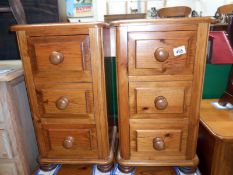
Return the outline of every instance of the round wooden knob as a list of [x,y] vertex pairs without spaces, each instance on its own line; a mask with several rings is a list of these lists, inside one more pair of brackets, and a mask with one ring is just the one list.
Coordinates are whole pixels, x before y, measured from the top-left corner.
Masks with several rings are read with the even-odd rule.
[[167,99],[166,98],[162,96],[158,96],[157,98],[156,96],[154,103],[155,103],[155,107],[159,110],[163,110],[167,108],[168,104]]
[[68,136],[64,139],[63,144],[64,148],[69,149],[73,147],[74,139],[72,136]]
[[62,110],[66,109],[69,103],[69,101],[67,97],[63,97],[59,98],[56,102],[56,107],[61,110]]
[[160,62],[163,62],[168,59],[169,56],[169,52],[164,48],[160,48],[156,49],[156,50],[154,54],[155,59]]
[[163,139],[161,138],[154,138],[153,141],[153,145],[154,149],[160,151],[160,150],[164,150],[165,148],[165,144]]
[[51,64],[57,65],[63,62],[64,58],[64,55],[62,53],[55,51],[54,51],[50,54],[49,59]]

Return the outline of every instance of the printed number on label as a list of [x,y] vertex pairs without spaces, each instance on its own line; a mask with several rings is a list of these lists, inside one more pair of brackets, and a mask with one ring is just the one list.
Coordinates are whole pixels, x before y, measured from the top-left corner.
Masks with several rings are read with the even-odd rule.
[[185,46],[181,46],[173,49],[174,55],[174,56],[178,56],[181,55],[186,54],[186,51]]

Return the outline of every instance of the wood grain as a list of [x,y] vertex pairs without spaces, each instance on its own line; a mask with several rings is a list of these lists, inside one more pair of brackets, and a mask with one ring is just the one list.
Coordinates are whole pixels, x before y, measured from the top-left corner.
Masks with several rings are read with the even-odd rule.
[[158,16],[161,18],[178,17],[188,17],[190,14],[192,10],[190,7],[184,6],[178,6],[174,7],[170,7],[162,8],[158,10]]
[[117,96],[118,104],[118,112],[119,132],[119,145],[121,152],[122,157],[125,159],[129,159],[130,157],[130,153],[129,149],[130,145],[129,140],[129,116],[130,110],[128,106],[129,101],[128,92],[128,72],[127,68],[128,64],[127,51],[127,30],[126,26],[121,28],[117,28],[116,33],[117,31],[116,37],[117,35],[116,42],[117,51],[116,53],[117,77],[117,90],[118,98]]
[[200,127],[198,145],[198,154],[200,157],[200,169],[203,173],[207,175],[209,174],[213,175],[217,175],[221,174],[222,175],[228,175],[233,173],[232,167],[233,155],[233,143],[231,142],[227,142],[219,139],[214,136],[202,125]]
[[93,85],[94,101],[95,115],[97,131],[98,142],[99,154],[99,158],[102,159],[106,159],[108,156],[110,152],[109,147],[110,149],[108,130],[107,112],[107,108],[105,78],[104,60],[103,43],[103,29],[97,28],[93,28],[89,30],[91,55],[93,56],[91,64],[92,65]]
[[[129,97],[130,113],[133,114],[143,114],[170,113],[170,115],[177,114],[181,113],[187,116],[188,109],[190,104],[191,90],[191,82],[184,82],[180,81],[178,82],[130,82],[129,85]],[[155,99],[160,96],[162,96],[166,98],[168,105],[165,109],[161,110],[157,109],[155,103]]]
[[[93,101],[92,84],[79,84],[75,85],[71,84],[73,85],[63,85],[50,88],[45,88],[41,89],[41,97],[42,95],[44,114],[49,114],[83,114],[85,115],[93,113]],[[64,97],[68,99],[68,104],[66,108],[64,109],[59,109],[56,105],[58,100],[63,97]]]
[[[108,135],[114,131],[108,122],[106,98],[104,59],[103,35],[109,35],[109,32],[103,32],[103,27],[107,27],[105,23],[95,23],[73,24],[64,23],[62,24],[53,24],[25,25],[12,27],[17,33],[20,51],[25,71],[25,75],[32,109],[34,124],[37,135],[40,155],[39,160],[41,164],[54,163],[63,163],[80,164],[85,163],[90,164],[95,163],[103,165],[111,163],[113,159],[113,148],[110,143],[116,138]],[[58,65],[55,59],[58,59]]]
[[221,14],[227,14],[232,13],[233,8],[233,4],[225,4],[227,5],[223,5],[219,7],[218,6],[217,12]]
[[[183,18],[179,19],[137,20],[112,22],[112,26],[116,26],[117,46],[117,69],[119,116],[118,120],[119,124],[120,142],[119,153],[117,159],[121,166],[141,166],[145,165],[150,166],[169,166],[173,165],[180,166],[197,166],[198,160],[196,154],[196,147],[199,116],[199,110],[202,88],[208,34],[209,22],[208,18]],[[168,144],[168,150],[152,151],[155,137],[160,138],[160,145]],[[186,52],[178,56],[173,53],[173,49],[184,45]],[[165,140],[166,130],[172,138],[166,142]]]
[[184,157],[177,157],[177,159],[176,160],[174,156],[173,158],[175,159],[171,159],[173,157],[170,157],[170,159],[166,159],[166,158],[163,160],[159,159],[161,160],[140,160],[142,159],[138,160],[134,159],[135,160],[125,160],[121,158],[120,153],[118,150],[117,159],[118,163],[125,166],[134,166],[138,167],[145,166],[156,167],[163,166],[161,167],[168,166],[175,166],[179,165],[180,166],[187,166],[194,167],[198,164],[199,160],[197,156],[190,160],[185,160]]
[[[64,36],[68,31],[70,32],[69,34],[71,35],[76,33],[77,35],[80,31],[75,31],[75,29],[84,29],[82,31],[86,31],[86,34],[88,34],[88,28],[103,27],[109,26],[108,25],[107,23],[99,22],[94,22],[90,23],[68,23],[53,23],[41,24],[23,25],[15,25],[11,27],[11,30],[14,31],[31,31],[27,34],[31,35],[34,29],[34,34],[40,35],[40,36],[45,34],[50,35],[57,35],[57,33],[64,33]],[[44,32],[40,33],[43,29]],[[61,30],[59,29],[63,29],[66,31]],[[52,31],[54,31],[54,33],[52,34]],[[74,30],[73,32],[71,31]]]
[[[61,77],[65,77],[62,81],[68,80],[73,82],[72,78],[79,77],[74,80],[77,82],[83,81],[90,82],[92,81],[91,72],[90,58],[89,45],[89,39],[88,35],[80,35],[76,36],[62,36],[56,37],[52,36],[36,37],[32,37],[28,39],[30,50],[30,58],[37,58],[31,60],[31,65],[33,70],[36,77],[36,82],[40,83],[42,81],[50,80],[55,82],[60,80],[61,82]],[[53,52],[56,52],[62,54],[64,60],[59,64],[55,65],[51,63],[50,57]],[[64,43],[61,45],[60,43]]]
[[137,19],[145,19],[146,17],[146,13],[136,13],[134,14],[116,14],[108,15],[104,15],[104,21],[108,23],[113,22],[111,21],[122,20]]
[[[169,154],[169,152],[180,152],[181,146],[180,144],[181,140],[182,131],[177,129],[170,129],[158,130],[154,129],[156,130],[136,130],[137,136],[137,151],[140,152],[154,152],[158,151],[159,152],[163,152],[163,154]],[[153,140],[156,138],[161,138],[164,142],[165,147],[164,150],[156,150],[153,146]]]
[[[68,71],[66,70],[73,71],[85,71],[89,70],[90,72],[90,62],[89,43],[89,39],[87,35],[80,35],[78,36],[74,36],[46,37],[35,38],[33,37],[29,39],[30,44],[32,44],[35,49],[35,53],[37,66],[37,70],[38,72],[43,71],[50,71],[48,72],[57,71]],[[63,54],[64,58],[64,60],[61,64],[55,65],[51,64],[49,60],[50,54],[54,51],[55,51]],[[59,43],[63,43],[62,45]]]
[[[127,20],[122,20],[114,21],[109,25],[116,26],[131,26],[133,27],[131,28],[136,28],[132,26],[141,26],[140,25],[145,27],[148,25],[158,25],[163,24],[165,25],[164,28],[165,30],[166,25],[170,24],[175,24],[188,25],[186,26],[190,29],[193,27],[190,27],[194,24],[197,24],[201,22],[205,23],[209,23],[213,20],[209,17],[199,17],[195,18],[173,18],[155,19],[145,19]],[[175,30],[176,28],[177,27],[182,27],[180,26],[175,26]],[[139,28],[140,31],[143,28]],[[191,29],[193,30],[195,30],[196,29]],[[137,30],[139,29],[134,29]],[[185,30],[184,28],[183,30]]]
[[[187,32],[174,31],[172,32],[130,32],[129,35],[128,49],[129,69],[129,75],[137,75],[135,76],[144,75],[150,76],[155,75],[166,75],[177,74],[188,75],[192,74],[193,70],[193,66],[195,51],[196,36],[196,32]],[[168,59],[162,62],[156,60],[154,54],[158,48],[162,48],[166,50],[169,55]],[[174,52],[173,49],[181,46],[184,46],[186,50],[186,53],[178,56],[174,56]]]
[[203,173],[207,175],[209,174],[216,175],[220,174],[224,175],[233,174],[233,167],[232,163],[233,159],[233,147],[232,130],[229,126],[229,124],[232,124],[232,115],[231,111],[227,110],[221,110],[217,109],[210,104],[219,99],[210,99],[208,100],[202,100],[201,104],[200,113],[201,123],[199,131],[199,136],[197,150],[200,157],[200,168]]
[[189,129],[188,134],[189,136],[187,142],[187,147],[189,148],[186,153],[187,157],[185,158],[190,159],[195,158],[198,133],[199,120],[200,116],[199,115],[201,98],[202,94],[204,77],[205,68],[207,53],[206,49],[207,47],[208,36],[209,30],[209,24],[207,23],[200,23],[198,28],[197,39],[197,47],[195,57],[194,75],[193,84],[193,89],[191,100],[192,101],[191,106],[191,110],[189,120]]
[[160,82],[167,81],[171,81],[169,80],[178,81],[191,81],[193,80],[193,76],[192,74],[190,75],[164,75],[148,76],[130,76],[128,77],[130,82],[151,82],[162,81]]
[[[184,159],[186,150],[187,130],[187,120],[174,120],[166,121],[166,119],[162,120],[161,119],[155,120],[150,119],[141,121],[135,119],[130,121],[130,131],[131,159],[139,161],[148,160],[157,160],[158,162],[163,160],[167,161],[177,159],[175,160],[180,160]],[[162,138],[165,144],[165,149],[160,151],[153,148],[153,139],[157,137]],[[142,149],[142,145],[144,146]]]
[[[86,159],[97,158],[98,156],[97,145],[96,132],[95,125],[85,125],[71,124],[67,125],[66,123],[60,124],[54,124],[49,123],[47,124],[42,124],[42,131],[44,138],[45,143],[47,146],[46,152],[42,152],[43,157],[54,158],[70,159],[78,157],[80,159]],[[65,139],[69,136],[74,138],[73,139],[73,143],[71,147],[70,148],[66,148],[64,144]]]
[[207,100],[202,100],[201,102],[200,115],[200,119],[203,126],[215,137],[226,142],[230,142],[233,141],[233,134],[232,130],[233,124],[233,115],[231,111],[227,110],[219,110],[215,108],[215,107],[211,105],[212,102],[216,102],[219,100],[217,99],[211,99]]

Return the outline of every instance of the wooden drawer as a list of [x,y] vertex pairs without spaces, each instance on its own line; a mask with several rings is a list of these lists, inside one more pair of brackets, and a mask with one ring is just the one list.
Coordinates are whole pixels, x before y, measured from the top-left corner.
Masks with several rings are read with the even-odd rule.
[[184,158],[185,156],[187,138],[188,122],[185,120],[173,120],[168,121],[164,120],[157,121],[149,120],[151,121],[133,120],[130,125],[130,142],[131,154],[133,159],[142,158],[142,160],[148,160],[152,158],[155,159],[161,159],[165,158],[168,159],[172,159],[176,157],[177,159]]
[[11,159],[12,157],[11,147],[10,144],[7,132],[5,130],[1,130],[0,128],[0,159]]
[[74,117],[83,118],[92,118],[94,117],[93,112],[93,97],[92,84],[90,83],[81,83],[77,84],[62,84],[44,85],[40,87],[38,87],[38,98],[41,103],[41,111],[43,112],[42,117],[69,117],[69,115]]
[[[193,74],[193,68],[195,55],[196,45],[196,31],[173,31],[171,32],[132,32],[128,34],[129,39],[128,43],[129,75],[162,75],[179,74],[183,74],[188,75]],[[185,48],[186,52],[175,57],[174,49],[182,46]]]
[[30,54],[32,70],[34,71],[36,81],[41,82],[47,81],[51,82],[72,82],[74,81],[79,82],[83,81],[88,82],[92,82],[91,73],[91,61],[89,47],[89,35],[77,35],[75,36],[53,36],[37,37],[33,37],[29,38],[29,45],[31,52]]
[[96,130],[95,125],[91,125],[71,124],[59,123],[55,124],[45,123],[47,124],[42,124],[41,132],[43,135],[43,141],[39,141],[40,147],[41,154],[43,158],[54,158],[67,159],[71,158],[76,159],[80,159],[84,158],[86,159],[93,158],[97,158],[98,153],[97,146],[97,141]]
[[192,82],[184,82],[180,81],[178,82],[129,82],[129,96],[130,108],[131,118],[135,115],[164,113],[173,114],[186,114],[188,110],[190,104],[191,92],[191,88]]

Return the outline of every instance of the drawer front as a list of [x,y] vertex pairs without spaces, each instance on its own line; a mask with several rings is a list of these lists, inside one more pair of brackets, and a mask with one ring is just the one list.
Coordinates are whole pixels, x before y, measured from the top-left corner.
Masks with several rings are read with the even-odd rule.
[[[129,33],[128,51],[129,67],[129,75],[156,75],[179,74],[184,74],[188,75],[193,74],[193,69],[195,53],[196,45],[196,32],[192,31],[176,31],[172,32],[135,32]],[[183,47],[183,49],[174,50],[180,47]]]
[[188,108],[190,104],[191,92],[191,82],[130,82],[129,85],[129,92],[130,108],[130,112],[132,115],[149,114],[165,113],[172,114],[183,114],[187,113]]
[[80,35],[78,36],[61,36],[53,37],[55,36],[45,37],[33,37],[29,39],[29,47],[31,51],[30,55],[31,57],[31,62],[32,68],[35,72],[36,77],[35,78],[38,82],[47,80],[54,81],[83,81],[90,82],[92,81],[91,74],[91,61],[89,47],[89,35]]
[[5,130],[1,130],[0,128],[0,159],[11,159],[12,157],[11,147],[10,144],[8,135],[6,131]]
[[158,122],[154,121],[148,122],[141,121],[136,122],[132,122],[130,128],[130,142],[131,152],[132,158],[143,158],[143,160],[152,159],[162,159],[166,157],[169,159],[178,158],[183,158],[185,157],[187,137],[188,123],[187,121],[178,120],[170,121]]
[[70,124],[42,124],[42,130],[44,142],[40,142],[40,144],[45,144],[46,151],[42,152],[41,151],[42,156],[46,158],[55,158],[68,159],[70,158],[79,159],[86,158],[84,159],[93,158],[97,158],[98,152],[97,147],[97,143],[96,130],[95,125],[90,125]]
[[82,83],[78,84],[67,84],[45,85],[41,87],[42,89],[38,88],[38,98],[42,103],[41,107],[43,112],[42,117],[59,117],[59,115],[63,117],[67,117],[70,115],[72,116],[81,118],[82,117],[86,118],[93,117],[93,97],[92,84],[90,83]]

